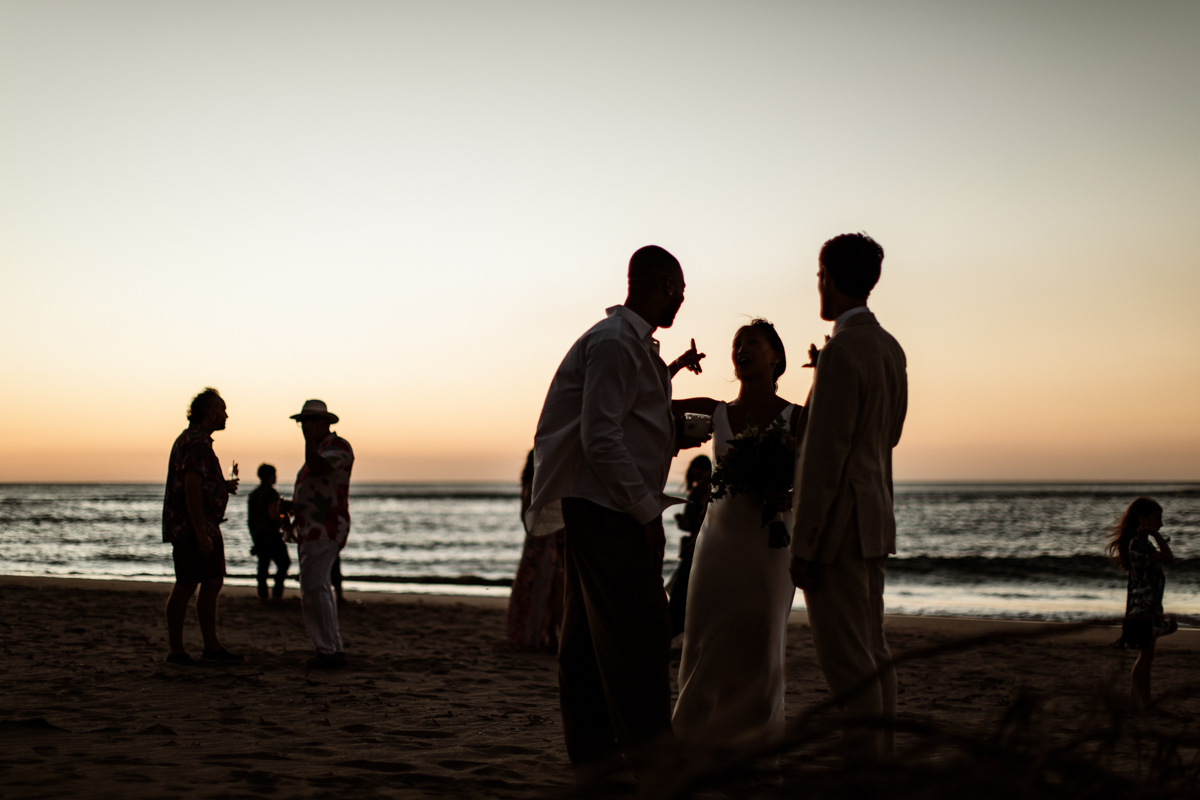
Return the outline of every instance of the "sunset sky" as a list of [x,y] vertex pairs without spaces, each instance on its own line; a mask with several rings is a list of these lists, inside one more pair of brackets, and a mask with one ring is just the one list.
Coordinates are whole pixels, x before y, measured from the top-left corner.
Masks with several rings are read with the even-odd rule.
[[5,300],[0,322],[0,481],[160,481],[190,397],[208,384],[221,389],[232,418],[215,443],[224,464],[274,462],[289,476],[302,460],[302,436],[289,418],[308,397],[325,398],[357,452],[356,480],[515,480],[554,369],[573,341],[624,296],[625,262],[639,245],[662,244],[683,262],[688,292],[674,328],[658,332],[668,361],[695,339],[708,356],[703,376],[679,375],[675,396],[735,396],[728,343],[748,316],[773,319],[790,351],[781,394],[802,402],[812,380],[802,354],[830,329],[817,315],[816,252],[836,233],[864,229],[887,249],[882,280],[869,305],[909,354],[910,413],[895,465],[899,480],[1200,480],[1200,4],[1195,2],[561,3],[509,2],[0,2],[0,264]]

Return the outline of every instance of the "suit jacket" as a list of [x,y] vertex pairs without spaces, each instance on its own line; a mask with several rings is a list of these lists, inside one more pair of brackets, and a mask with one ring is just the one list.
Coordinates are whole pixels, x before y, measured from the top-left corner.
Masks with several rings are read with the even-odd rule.
[[849,316],[820,353],[807,409],[807,423],[797,462],[795,477],[795,512],[791,552],[802,559],[831,564],[844,535],[860,536],[863,557],[871,558],[895,553],[895,520],[893,506],[892,451],[900,439],[907,408],[906,357],[898,342],[880,326],[873,314],[866,312]]

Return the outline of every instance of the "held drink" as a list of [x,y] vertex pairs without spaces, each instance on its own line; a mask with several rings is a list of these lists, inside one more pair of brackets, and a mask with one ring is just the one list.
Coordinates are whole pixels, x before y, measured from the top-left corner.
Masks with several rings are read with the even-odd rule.
[[702,439],[710,435],[712,431],[712,416],[693,413],[688,413],[684,415],[683,431],[685,436],[689,438]]

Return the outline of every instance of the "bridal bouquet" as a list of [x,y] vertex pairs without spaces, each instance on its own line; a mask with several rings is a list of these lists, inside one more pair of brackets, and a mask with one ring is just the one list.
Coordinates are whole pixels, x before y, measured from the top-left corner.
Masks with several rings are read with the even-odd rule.
[[762,431],[750,420],[746,429],[729,442],[730,448],[724,456],[719,457],[711,479],[712,499],[716,500],[726,496],[750,495],[764,499],[761,525],[768,528],[768,547],[781,548],[790,545],[790,535],[784,522],[775,519],[788,502],[788,495],[792,489],[796,454],[796,441],[783,420],[777,420]]

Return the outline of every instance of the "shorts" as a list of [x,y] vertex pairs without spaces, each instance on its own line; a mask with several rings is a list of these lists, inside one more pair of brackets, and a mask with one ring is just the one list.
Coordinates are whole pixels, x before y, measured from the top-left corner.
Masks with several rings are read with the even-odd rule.
[[206,555],[200,549],[195,536],[173,542],[173,558],[176,581],[180,583],[204,583],[214,578],[223,577],[227,574],[226,569],[223,539],[219,533],[211,538],[213,545],[212,551]]

